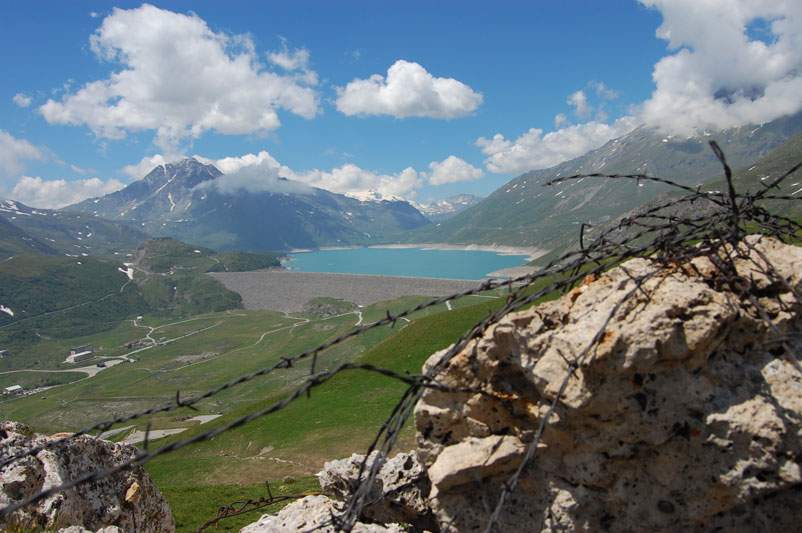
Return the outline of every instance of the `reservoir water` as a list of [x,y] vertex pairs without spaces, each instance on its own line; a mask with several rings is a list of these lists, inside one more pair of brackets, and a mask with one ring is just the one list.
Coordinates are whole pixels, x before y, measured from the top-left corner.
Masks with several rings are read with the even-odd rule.
[[290,253],[291,260],[284,266],[298,271],[398,276],[479,280],[489,277],[490,273],[507,268],[524,265],[527,261],[527,255],[502,255],[496,252],[467,250],[438,250],[418,248],[355,248],[351,249],[329,250]]

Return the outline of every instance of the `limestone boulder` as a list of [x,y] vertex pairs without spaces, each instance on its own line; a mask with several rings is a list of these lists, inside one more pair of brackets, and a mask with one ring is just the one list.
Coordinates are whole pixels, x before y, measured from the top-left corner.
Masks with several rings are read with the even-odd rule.
[[[323,533],[333,533],[338,530],[332,522],[332,517],[342,513],[343,504],[322,495],[311,495],[290,504],[275,515],[265,514],[257,521],[242,528],[239,533],[294,533],[304,531],[315,531]],[[396,524],[367,524],[359,522],[350,530],[354,533],[401,533],[406,530]]]
[[[701,257],[686,265],[669,265],[638,258],[586,281],[558,300],[505,317],[446,363],[438,382],[474,392],[459,394],[427,389],[415,411],[419,456],[432,483],[430,505],[441,527],[461,531],[484,530],[504,486],[512,487],[497,523],[497,531],[585,530],[638,531],[726,530],[741,531],[794,529],[802,483],[802,369],[797,357],[802,347],[802,249],[763,237],[750,237],[736,249],[726,249],[727,257]],[[441,364],[445,351],[432,355],[425,368]],[[719,267],[726,259],[736,272],[722,272]],[[535,438],[543,424],[542,438]]]
[[[428,504],[428,497],[431,486],[425,470],[418,460],[416,453],[399,453],[382,464],[371,486],[371,490],[367,500],[369,504],[362,509],[362,516],[367,520],[382,523],[406,523],[422,529],[431,529],[437,526]],[[340,501],[347,501],[360,483],[365,481],[374,462],[379,456],[379,452],[375,451],[365,460],[365,455],[354,454],[349,458],[325,463],[323,469],[318,475],[322,490]]]
[[[55,530],[73,527],[82,530],[111,532],[117,529],[124,532],[172,532],[175,528],[173,518],[167,503],[142,466],[136,467],[65,491],[41,500],[14,514],[0,519],[0,526]],[[21,501],[41,491],[58,486],[87,474],[112,468],[135,456],[136,450],[133,446],[115,443],[87,436],[81,436],[57,447],[41,451],[0,469],[0,506],[4,507]],[[15,455],[34,447],[43,445],[56,438],[33,434],[26,426],[13,422],[5,422],[0,425],[0,458]]]

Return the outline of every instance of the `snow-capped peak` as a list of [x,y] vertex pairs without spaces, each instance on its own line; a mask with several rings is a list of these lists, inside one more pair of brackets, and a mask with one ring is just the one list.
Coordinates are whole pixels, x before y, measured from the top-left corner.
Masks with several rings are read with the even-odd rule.
[[369,190],[365,191],[355,191],[344,193],[345,196],[364,202],[400,201],[404,202],[408,200],[400,196],[390,194],[382,193],[376,190]]

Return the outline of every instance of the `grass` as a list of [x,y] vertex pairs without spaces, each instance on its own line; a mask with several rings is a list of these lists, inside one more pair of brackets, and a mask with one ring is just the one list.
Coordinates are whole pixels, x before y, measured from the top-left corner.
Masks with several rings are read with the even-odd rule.
[[[267,497],[267,490],[264,483],[247,485],[224,485],[202,486],[165,485],[158,487],[170,504],[173,516],[175,520],[177,533],[187,533],[196,531],[206,522],[215,518],[220,507],[237,502],[244,502],[249,500],[258,501],[263,497]],[[215,525],[210,526],[206,531],[238,531],[247,524],[254,522],[263,514],[268,513],[274,514],[293,500],[285,501],[237,516],[222,519]],[[270,485],[273,497],[295,495],[299,496],[319,491],[320,487],[315,476],[307,476],[298,479],[290,478]]]
[[[291,475],[295,476],[317,471],[324,461],[364,450],[407,386],[402,383],[378,374],[362,371],[347,371],[339,374],[313,391],[310,398],[302,397],[281,411],[254,421],[246,426],[215,437],[213,441],[197,444],[150,463],[149,470],[157,483],[169,480],[191,484],[200,483],[253,482]],[[499,307],[501,300],[494,299],[450,312],[436,314],[418,319],[356,360],[400,372],[419,373],[423,363],[433,352],[446,347],[490,311]],[[282,396],[276,395],[245,405],[202,427],[195,427],[180,435],[163,439],[167,443],[225,424],[245,414],[264,409]],[[408,446],[413,438],[410,427],[403,436]]]
[[0,374],[0,388],[3,388],[14,385],[19,385],[26,390],[30,390],[35,388],[48,387],[70,383],[86,377],[86,374],[82,372],[66,372],[50,373],[23,371],[17,371],[7,374]]

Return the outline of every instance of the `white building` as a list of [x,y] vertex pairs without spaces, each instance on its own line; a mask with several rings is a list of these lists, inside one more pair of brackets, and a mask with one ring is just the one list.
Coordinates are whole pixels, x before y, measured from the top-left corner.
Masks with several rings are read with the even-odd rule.
[[4,388],[2,394],[5,395],[17,395],[22,393],[24,389],[20,386],[18,385],[15,385]]
[[68,363],[75,363],[87,360],[92,358],[94,353],[94,349],[92,344],[88,345],[72,348],[71,347],[70,353],[65,362]]

